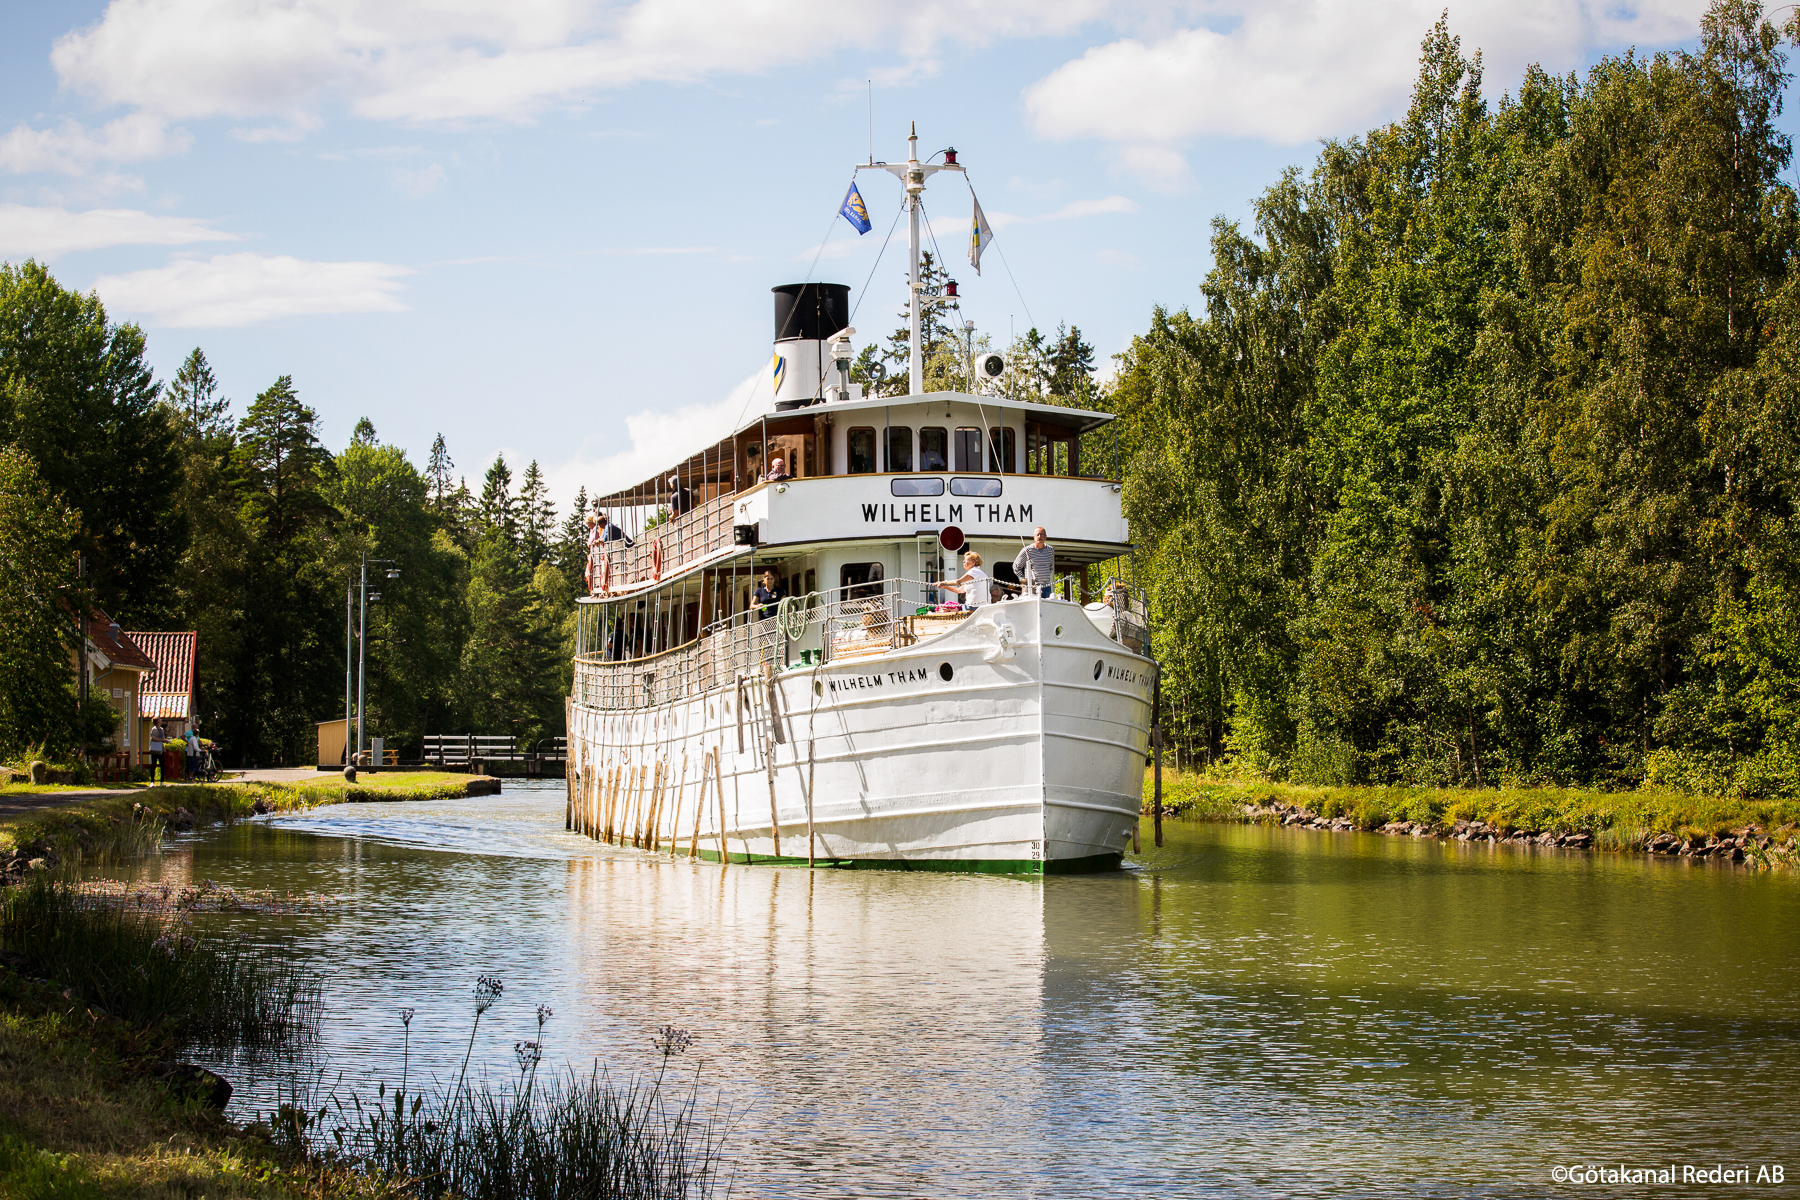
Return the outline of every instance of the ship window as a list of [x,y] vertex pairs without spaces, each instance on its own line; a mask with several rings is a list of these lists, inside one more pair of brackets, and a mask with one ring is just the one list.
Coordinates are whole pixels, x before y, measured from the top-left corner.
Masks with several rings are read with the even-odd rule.
[[887,431],[887,463],[886,470],[890,472],[906,472],[912,470],[913,430],[909,427],[902,426],[896,427],[890,426]]
[[944,494],[945,483],[941,478],[923,477],[910,477],[891,480],[891,494],[897,497],[939,496]]
[[990,442],[989,449],[990,453],[989,470],[998,473],[1013,473],[1017,471],[1015,456],[1016,443],[1014,430],[1006,427],[995,427],[989,430]]
[[817,574],[816,569],[807,569],[804,574],[804,594],[811,595],[816,589]]
[[947,430],[942,427],[926,427],[919,430],[920,471],[948,471],[947,442]]
[[951,495],[966,497],[989,498],[1002,496],[1002,481],[998,479],[974,478],[952,478],[950,486]]
[[848,474],[873,473],[877,470],[875,452],[876,443],[875,430],[870,427],[858,427],[847,430],[848,452]]
[[882,562],[846,563],[840,568],[840,583],[845,601],[868,597],[877,597],[882,594],[886,568]]
[[982,449],[982,430],[974,427],[960,427],[955,430],[955,471],[981,471]]

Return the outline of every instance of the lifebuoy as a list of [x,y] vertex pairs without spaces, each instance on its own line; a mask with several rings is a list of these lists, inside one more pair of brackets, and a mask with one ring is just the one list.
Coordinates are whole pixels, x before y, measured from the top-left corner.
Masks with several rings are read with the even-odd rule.
[[653,539],[651,546],[651,570],[653,580],[660,581],[663,571],[663,558],[662,539],[658,537]]

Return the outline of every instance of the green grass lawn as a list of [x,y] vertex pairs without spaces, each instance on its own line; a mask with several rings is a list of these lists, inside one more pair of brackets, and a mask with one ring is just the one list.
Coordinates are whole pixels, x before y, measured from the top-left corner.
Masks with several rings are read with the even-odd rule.
[[[1314,787],[1250,780],[1219,780],[1196,773],[1164,772],[1163,803],[1183,815],[1216,820],[1245,820],[1244,806],[1294,805],[1325,817],[1350,817],[1359,828],[1375,829],[1391,821],[1419,822],[1448,833],[1457,820],[1483,821],[1508,832],[1593,832],[1598,842],[1619,848],[1637,848],[1656,834],[1717,835],[1751,824],[1773,832],[1800,826],[1800,799],[1745,800],[1658,788],[1615,792],[1573,788],[1498,788]],[[1146,812],[1151,804],[1153,780],[1147,771],[1144,791]]]
[[[483,777],[443,771],[411,771],[361,775],[354,785],[338,774],[320,773],[319,778],[290,784],[266,782],[179,783],[110,787],[112,795],[84,797],[67,803],[0,817],[0,851],[22,846],[47,846],[60,857],[74,856],[91,861],[131,851],[145,842],[148,825],[162,826],[184,808],[197,823],[240,819],[261,811],[289,811],[358,800],[395,801],[450,799],[466,795],[472,782]],[[21,794],[23,789],[14,787],[0,795]],[[33,789],[53,794],[57,788]]]

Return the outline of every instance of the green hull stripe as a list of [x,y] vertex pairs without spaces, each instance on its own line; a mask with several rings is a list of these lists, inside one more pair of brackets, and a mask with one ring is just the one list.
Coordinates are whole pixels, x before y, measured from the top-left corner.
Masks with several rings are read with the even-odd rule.
[[[993,859],[816,859],[816,867],[839,869],[948,872],[1011,875],[1081,874],[1120,870],[1123,854],[1114,853],[1048,861]],[[804,857],[749,855],[740,850],[731,850],[730,865],[757,865],[806,866],[808,861]],[[697,857],[709,862],[718,862],[718,850],[700,848]],[[687,854],[681,852],[671,857],[682,858]]]

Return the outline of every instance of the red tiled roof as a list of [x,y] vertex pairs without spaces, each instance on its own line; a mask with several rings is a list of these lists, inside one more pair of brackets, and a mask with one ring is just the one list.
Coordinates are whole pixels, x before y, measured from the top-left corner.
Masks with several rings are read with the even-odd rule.
[[142,713],[145,717],[188,717],[195,685],[195,663],[197,647],[197,631],[180,632],[129,632],[125,635],[147,654],[154,664],[154,669],[143,677],[140,694]]
[[107,658],[117,664],[149,670],[156,664],[133,641],[131,635],[121,633],[117,639],[112,634],[113,623],[110,617],[102,611],[97,608],[90,610],[86,624],[86,638]]

